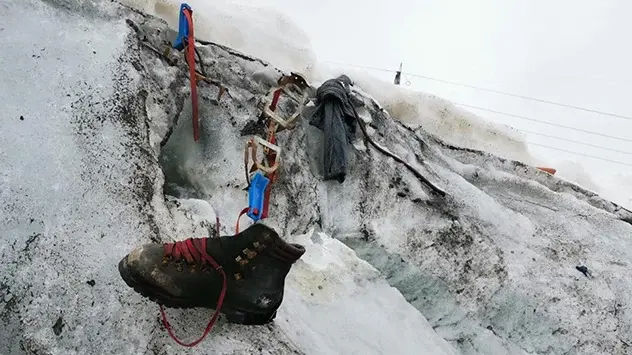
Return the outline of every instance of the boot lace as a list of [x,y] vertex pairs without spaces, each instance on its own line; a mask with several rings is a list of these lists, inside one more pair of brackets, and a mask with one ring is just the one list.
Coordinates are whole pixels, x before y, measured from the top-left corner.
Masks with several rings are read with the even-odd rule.
[[187,344],[178,339],[173,332],[167,318],[163,305],[159,305],[163,323],[169,334],[172,339],[182,346],[188,347],[192,347],[200,343],[208,334],[212,329],[218,317],[223,304],[227,288],[227,278],[223,269],[206,251],[207,238],[190,238],[185,240],[166,244],[164,246],[165,256],[168,258],[173,258],[176,262],[184,258],[189,264],[198,263],[203,267],[205,264],[209,264],[222,276],[223,282],[222,289],[220,293],[215,311],[208,323],[202,336],[197,340]]

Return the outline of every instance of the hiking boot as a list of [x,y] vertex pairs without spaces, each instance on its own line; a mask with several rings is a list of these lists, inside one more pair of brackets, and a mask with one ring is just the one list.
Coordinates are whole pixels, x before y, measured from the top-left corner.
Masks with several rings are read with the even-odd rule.
[[118,267],[123,280],[137,292],[161,305],[174,308],[187,308],[200,307],[220,310],[230,322],[250,325],[267,323],[273,320],[283,298],[285,278],[294,262],[304,254],[305,250],[301,245],[285,243],[273,229],[261,224],[255,224],[235,236],[224,236],[217,238],[192,238],[179,242],[164,244],[148,244],[135,249],[121,260]]

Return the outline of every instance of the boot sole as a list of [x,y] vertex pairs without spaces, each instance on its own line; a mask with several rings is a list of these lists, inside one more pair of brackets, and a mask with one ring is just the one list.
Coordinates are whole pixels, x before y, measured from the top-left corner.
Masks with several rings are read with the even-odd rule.
[[[176,298],[165,294],[159,288],[145,282],[140,278],[134,277],[134,273],[130,269],[127,264],[127,256],[119,262],[118,267],[119,273],[126,284],[136,292],[142,296],[160,305],[170,308],[182,309],[201,308],[210,308],[205,306],[193,305],[185,300]],[[276,309],[271,312],[261,313],[241,310],[236,308],[223,307],[220,313],[224,315],[229,322],[238,324],[249,325],[263,325],[272,322],[275,318],[277,313]]]

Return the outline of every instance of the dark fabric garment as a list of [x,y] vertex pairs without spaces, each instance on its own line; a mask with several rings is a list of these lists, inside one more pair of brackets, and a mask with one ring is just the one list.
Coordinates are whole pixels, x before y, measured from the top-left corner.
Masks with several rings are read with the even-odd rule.
[[310,124],[322,130],[324,135],[324,180],[337,180],[342,183],[346,179],[348,154],[347,149],[348,143],[351,143],[355,135],[356,129],[356,125],[354,112],[350,98],[350,92],[349,85],[353,84],[349,78],[344,75],[336,79],[330,79],[325,82],[317,89],[316,98],[316,103],[317,107],[310,121]]
[[394,84],[396,85],[400,85],[401,77],[401,71],[397,71],[399,72],[396,72],[396,75],[394,79]]

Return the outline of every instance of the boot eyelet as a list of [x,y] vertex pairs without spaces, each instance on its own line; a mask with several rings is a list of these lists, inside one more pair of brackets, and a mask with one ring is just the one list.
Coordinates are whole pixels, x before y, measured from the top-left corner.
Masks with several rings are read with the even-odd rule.
[[252,259],[257,255],[256,251],[253,251],[247,248],[242,251],[247,257],[247,258]]

